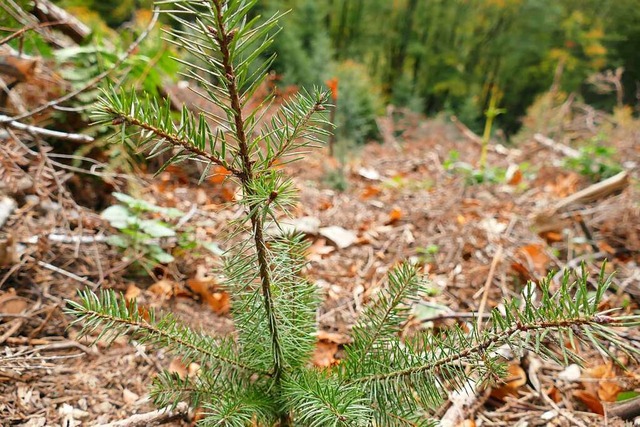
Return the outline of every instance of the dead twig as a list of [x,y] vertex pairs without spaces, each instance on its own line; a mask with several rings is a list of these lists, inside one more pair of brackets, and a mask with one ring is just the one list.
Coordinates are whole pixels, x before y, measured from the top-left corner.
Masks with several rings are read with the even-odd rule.
[[437,322],[437,321],[453,319],[470,319],[475,320],[481,316],[485,321],[491,318],[491,313],[482,313],[468,312],[470,313],[462,312],[456,312],[454,313],[450,313],[437,315],[420,319],[420,323]]
[[30,133],[53,138],[73,141],[78,142],[84,142],[86,143],[94,141],[94,138],[87,135],[62,132],[24,124],[5,115],[0,115],[0,124],[11,127],[18,130],[22,130]]
[[495,275],[495,271],[498,263],[501,260],[503,251],[503,247],[499,246],[493,258],[487,278],[482,291],[483,293],[480,305],[478,310],[477,317],[477,330],[479,331],[482,327],[484,317],[484,313],[486,306],[488,298],[490,286],[492,282]]
[[56,21],[54,22],[46,22],[37,24],[33,24],[29,25],[17,30],[10,35],[0,40],[0,45],[5,44],[12,40],[21,36],[25,33],[32,30],[53,26],[65,24],[63,21]]
[[628,421],[634,420],[636,417],[640,416],[640,397],[636,397],[628,400],[622,403],[606,405],[605,410],[607,417],[618,417]]
[[99,285],[85,278],[50,264],[42,261],[37,261],[37,264],[42,267],[63,275],[74,280],[91,287],[93,289],[97,289]]
[[565,145],[559,143],[550,138],[546,137],[540,133],[536,133],[533,137],[534,140],[544,146],[556,152],[561,154],[566,157],[575,158],[581,157],[579,151]]
[[97,427],[130,427],[147,426],[155,424],[163,424],[186,416],[188,412],[188,405],[184,402],[180,402],[173,410],[170,406],[157,410],[142,414],[136,414],[126,419],[96,426]]
[[581,203],[586,203],[605,198],[611,194],[624,190],[629,184],[629,175],[627,171],[623,171],[609,178],[581,190],[564,198],[548,208],[539,211],[533,214],[532,218],[538,232],[548,231],[549,227],[553,228],[555,225],[554,219],[558,214],[573,205]]

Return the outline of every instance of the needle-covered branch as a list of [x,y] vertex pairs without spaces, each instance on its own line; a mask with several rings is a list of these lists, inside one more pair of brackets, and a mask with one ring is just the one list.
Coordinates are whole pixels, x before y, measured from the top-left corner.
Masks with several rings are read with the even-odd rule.
[[79,291],[79,302],[69,301],[67,312],[75,317],[73,324],[81,325],[81,336],[89,335],[99,327],[102,329],[97,339],[105,338],[109,342],[122,335],[134,336],[142,343],[149,343],[166,348],[178,354],[186,361],[195,361],[199,363],[222,363],[236,369],[247,370],[250,374],[271,375],[267,372],[256,368],[235,358],[231,339],[216,339],[186,327],[176,321],[173,316],[167,314],[157,319],[154,311],[140,308],[134,300],[125,300],[122,296],[118,297],[113,291],[102,291],[97,295],[90,291]]

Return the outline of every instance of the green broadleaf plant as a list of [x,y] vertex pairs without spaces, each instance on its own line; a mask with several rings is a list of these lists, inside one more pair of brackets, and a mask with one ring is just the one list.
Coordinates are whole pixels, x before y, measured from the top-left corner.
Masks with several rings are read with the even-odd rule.
[[143,200],[134,198],[122,193],[114,192],[113,196],[122,203],[110,206],[101,213],[101,217],[109,223],[121,233],[109,236],[108,243],[123,250],[132,250],[136,256],[141,255],[150,261],[150,268],[159,263],[169,263],[174,261],[174,257],[160,246],[159,239],[176,236],[176,232],[172,225],[156,219],[145,219],[143,215],[149,213],[158,213],[170,218],[176,218],[185,214],[176,208],[162,208]]
[[517,355],[528,349],[565,362],[580,359],[571,349],[579,348],[577,341],[587,341],[608,355],[612,344],[631,354],[637,350],[612,333],[612,327],[638,325],[638,317],[611,317],[598,309],[609,282],[601,276],[596,293],[590,292],[586,272],[574,279],[566,273],[559,288],[552,292],[549,279],[539,283],[537,295],[528,291],[520,301],[506,302],[503,311],[495,311],[484,330],[455,328],[437,335],[425,330],[401,337],[411,306],[425,291],[425,282],[414,265],[407,263],[393,268],[388,276],[388,285],[364,312],[352,331],[352,343],[347,346],[344,360],[332,369],[318,370],[309,365],[315,342],[315,316],[320,300],[316,287],[304,278],[306,242],[300,234],[267,235],[264,227],[293,205],[292,182],[274,165],[299,157],[302,149],[321,142],[327,125],[323,113],[327,105],[327,94],[321,91],[303,92],[282,106],[279,113],[265,125],[259,117],[271,100],[250,111],[247,103],[269,69],[270,61],[258,63],[258,57],[272,41],[278,15],[266,20],[250,19],[248,13],[257,0],[161,1],[182,28],[171,32],[172,41],[206,66],[186,63],[189,76],[199,82],[204,97],[221,108],[223,116],[182,110],[179,121],[173,121],[169,103],[141,97],[125,90],[105,92],[96,114],[98,122],[118,125],[123,133],[138,134],[140,146],[152,154],[171,152],[170,164],[189,159],[205,163],[205,177],[211,166],[224,166],[241,187],[245,216],[235,223],[234,235],[246,238],[223,256],[226,286],[232,297],[232,314],[237,332],[232,336],[214,337],[178,323],[172,316],[139,311],[137,305],[110,291],[80,291],[79,301],[69,301],[68,310],[86,335],[101,327],[100,336],[112,339],[125,333],[145,344],[164,348],[180,356],[184,363],[197,362],[202,368],[197,377],[183,378],[165,371],[157,376],[151,394],[157,406],[175,405],[183,401],[205,410],[201,425],[212,426],[396,426],[434,425],[433,414],[449,391],[462,387],[471,376],[478,385],[494,381],[507,371],[499,347],[509,346]]

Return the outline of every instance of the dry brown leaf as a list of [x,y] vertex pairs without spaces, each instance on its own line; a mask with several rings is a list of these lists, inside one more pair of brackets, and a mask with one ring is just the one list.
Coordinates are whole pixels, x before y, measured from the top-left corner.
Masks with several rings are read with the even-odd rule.
[[563,235],[561,233],[554,231],[549,231],[541,233],[540,237],[541,237],[547,241],[547,243],[554,243],[563,241],[564,239]]
[[336,249],[334,246],[325,244],[327,243],[326,239],[321,239],[316,240],[309,248],[307,254],[307,258],[311,261],[320,261],[324,255],[334,252]]
[[199,407],[194,410],[193,422],[196,423],[206,417],[208,411],[201,407]]
[[607,402],[616,402],[619,394],[623,389],[614,381],[607,380],[603,380],[599,382],[598,396],[602,401]]
[[598,398],[590,392],[583,390],[577,390],[573,392],[573,396],[579,400],[592,412],[600,415],[604,415],[604,408],[602,404]]
[[9,314],[19,314],[26,310],[28,306],[28,301],[21,297],[17,296],[14,289],[10,289],[9,291],[3,294],[0,294],[0,313]]
[[[585,370],[585,377],[589,378],[600,379],[597,383],[597,389],[595,392],[602,402],[615,402],[619,393],[623,390],[616,380],[616,374],[613,365],[609,363],[610,364],[604,364]],[[585,388],[590,387],[593,394],[593,382],[585,382]]]
[[574,172],[569,172],[561,176],[556,177],[552,184],[547,185],[547,189],[550,189],[553,193],[559,197],[565,197],[574,193],[578,190],[579,184],[581,180],[581,176]]
[[183,379],[187,377],[188,375],[187,367],[185,366],[179,358],[174,358],[170,363],[170,364],[167,370],[170,373],[174,373],[178,375],[179,377]]
[[324,368],[333,366],[338,363],[338,362],[335,356],[338,350],[338,344],[336,343],[324,340],[319,340],[316,345],[316,347],[312,356],[312,363],[317,367]]
[[402,210],[398,207],[394,207],[389,214],[389,218],[386,224],[390,224],[398,221],[403,218],[404,215]]
[[228,292],[215,292],[206,297],[207,304],[213,309],[213,311],[219,315],[224,315],[228,313],[230,309],[230,298]]
[[558,403],[562,401],[562,396],[560,390],[554,386],[552,386],[547,392],[546,394],[556,403]]
[[151,293],[161,297],[167,299],[171,298],[174,294],[174,290],[177,284],[173,281],[166,279],[162,279],[149,287],[148,290]]
[[526,257],[527,260],[530,261],[536,272],[541,275],[545,275],[547,272],[547,266],[550,261],[550,257],[546,254],[545,249],[542,245],[538,244],[529,244],[531,245],[526,245],[518,249],[519,253]]
[[126,300],[132,300],[137,299],[141,292],[141,289],[137,287],[137,286],[133,284],[129,284],[126,291],[124,296]]
[[235,200],[236,193],[235,190],[229,187],[224,187],[221,192],[221,195],[222,199],[226,202],[231,202]]
[[504,384],[499,387],[493,389],[491,393],[492,397],[499,400],[504,400],[508,396],[518,396],[518,389],[526,384],[527,378],[526,373],[522,367],[519,364],[515,363],[508,366],[508,375],[504,382]]
[[615,255],[616,251],[616,249],[611,246],[611,245],[604,241],[599,241],[597,244],[600,250],[612,255]]
[[521,170],[517,169],[512,173],[507,182],[509,185],[513,185],[514,186],[520,184],[523,180],[523,174]]
[[219,165],[218,165],[213,168],[213,169],[211,177],[209,179],[210,182],[216,184],[220,184],[224,182],[231,173],[231,172],[224,167]]
[[214,312],[222,316],[230,311],[230,299],[228,293],[223,291],[219,290],[216,281],[212,278],[205,277],[201,274],[198,274],[197,276],[187,281],[188,287],[204,301],[205,301]]
[[361,200],[366,200],[375,197],[380,194],[382,190],[377,186],[373,185],[368,185],[370,186],[365,187],[360,196]]

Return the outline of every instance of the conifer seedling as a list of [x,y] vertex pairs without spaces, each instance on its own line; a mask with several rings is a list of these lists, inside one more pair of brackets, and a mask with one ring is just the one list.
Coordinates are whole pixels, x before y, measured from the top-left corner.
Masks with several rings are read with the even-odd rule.
[[132,91],[111,89],[104,92],[95,114],[99,124],[114,124],[124,136],[134,138],[150,156],[171,153],[166,165],[189,160],[204,163],[203,179],[215,165],[226,169],[243,190],[239,202],[246,215],[233,224],[235,235],[246,237],[224,255],[225,286],[231,297],[235,335],[220,337],[182,325],[169,314],[141,313],[136,304],[110,291],[81,291],[77,301],[69,301],[68,309],[85,335],[99,329],[103,337],[113,338],[125,334],[152,347],[163,348],[181,357],[185,364],[196,362],[202,367],[197,377],[185,378],[170,372],[159,373],[150,392],[158,407],[184,402],[204,410],[203,426],[402,426],[435,425],[434,413],[450,391],[464,386],[470,377],[483,386],[506,374],[501,348],[508,345],[516,355],[528,350],[566,363],[580,358],[566,342],[586,341],[608,355],[612,346],[632,354],[637,350],[614,334],[612,327],[638,325],[638,317],[612,317],[598,307],[609,283],[602,274],[595,292],[590,289],[585,272],[574,277],[565,273],[560,287],[553,292],[547,279],[517,300],[507,301],[502,311],[494,311],[484,330],[454,328],[436,335],[427,330],[401,335],[412,306],[424,292],[425,282],[414,265],[407,263],[391,269],[385,288],[361,314],[353,330],[343,360],[333,368],[319,371],[309,363],[315,343],[315,317],[321,298],[314,284],[304,278],[306,242],[303,236],[293,233],[271,238],[264,229],[294,205],[294,188],[291,180],[275,165],[298,159],[304,149],[320,144],[326,134],[327,93],[321,90],[304,91],[281,106],[278,114],[265,123],[261,116],[273,98],[250,110],[248,102],[265,78],[273,58],[263,60],[277,30],[278,15],[262,21],[248,14],[258,0],[168,0],[157,2],[179,25],[169,35],[189,59],[180,59],[189,77],[199,83],[200,95],[217,106],[224,114],[194,113],[183,107],[178,121],[174,120],[169,102],[143,97]]

